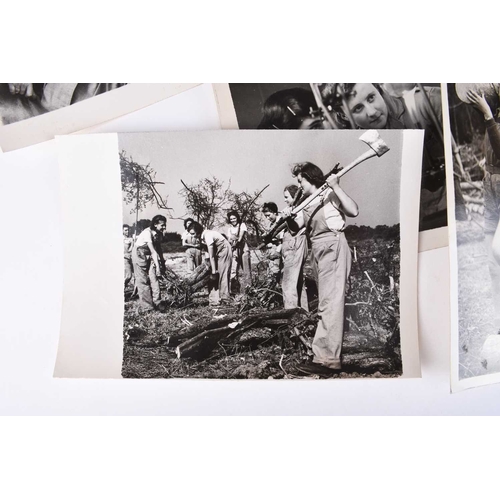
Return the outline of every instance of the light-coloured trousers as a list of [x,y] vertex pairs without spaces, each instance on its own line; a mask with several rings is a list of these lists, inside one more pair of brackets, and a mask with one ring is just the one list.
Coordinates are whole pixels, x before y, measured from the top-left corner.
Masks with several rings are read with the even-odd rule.
[[217,271],[219,275],[219,280],[217,285],[218,289],[209,289],[209,302],[212,306],[218,304],[219,300],[230,300],[230,282],[232,262],[232,251],[230,243],[226,240],[219,243],[216,249],[215,258],[217,267]]
[[154,310],[155,305],[159,305],[161,301],[161,294],[159,282],[156,273],[154,264],[150,255],[146,254],[141,248],[134,248],[132,252],[132,259],[135,276],[135,284],[139,297],[139,310],[146,311]]
[[251,261],[250,250],[246,244],[244,248],[237,247],[232,250],[231,280],[236,279],[240,279],[244,287],[251,285]]
[[308,253],[307,238],[305,234],[293,236],[289,233],[286,233],[283,240],[282,247],[283,264],[282,279],[282,287],[284,306],[285,309],[289,309],[301,307],[307,311],[309,310],[308,305],[307,294],[305,289],[303,272]]
[[327,232],[311,240],[312,248],[313,264],[316,268],[318,280],[318,313],[319,319],[312,345],[314,357],[313,361],[328,366],[330,362],[338,363],[340,359],[344,329],[344,311],[346,287],[351,267],[351,254],[344,233]]
[[124,257],[124,288],[128,287],[127,286],[130,282],[133,276],[133,267],[131,255],[129,255]]
[[202,253],[200,249],[192,248],[188,248],[186,251],[187,271],[190,272],[194,271],[194,269],[200,265],[201,265],[202,259]]

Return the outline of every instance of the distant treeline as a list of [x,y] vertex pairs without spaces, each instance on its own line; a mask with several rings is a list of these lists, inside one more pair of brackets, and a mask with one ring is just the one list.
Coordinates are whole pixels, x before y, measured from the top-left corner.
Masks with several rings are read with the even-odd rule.
[[[350,225],[346,226],[345,233],[348,241],[357,241],[370,239],[391,240],[398,239],[400,234],[400,224],[391,226],[383,225],[379,225],[375,227]],[[164,252],[169,253],[182,251],[181,235],[176,232],[166,232],[162,242],[162,248]],[[250,247],[255,248],[259,246],[261,242],[254,234],[248,234],[248,243]],[[151,220],[147,219],[138,220],[138,230],[136,234],[140,234],[140,232],[151,224]],[[135,234],[135,223],[129,226],[131,229],[130,234]]]
[[364,226],[348,225],[345,230],[345,234],[348,241],[356,240],[375,239],[391,240],[394,239],[399,238],[400,232],[400,223],[392,226],[383,225],[379,225],[375,227]]

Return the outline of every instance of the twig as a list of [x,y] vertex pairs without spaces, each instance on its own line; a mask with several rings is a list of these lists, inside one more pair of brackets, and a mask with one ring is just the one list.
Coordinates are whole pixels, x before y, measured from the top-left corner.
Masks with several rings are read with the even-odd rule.
[[280,358],[279,365],[280,369],[286,374],[284,375],[288,375],[288,374],[284,369],[282,365],[283,357],[284,359],[284,354],[282,354]]
[[364,271],[365,276],[366,275],[370,282],[372,286],[372,290],[375,290],[376,293],[378,298],[380,299],[380,295],[379,292],[376,287],[373,281],[369,275],[367,271]]

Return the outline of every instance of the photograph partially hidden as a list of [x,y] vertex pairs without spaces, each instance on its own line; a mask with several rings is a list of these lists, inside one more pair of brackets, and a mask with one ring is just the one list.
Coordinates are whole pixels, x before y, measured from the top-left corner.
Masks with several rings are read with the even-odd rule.
[[0,125],[7,125],[31,118],[69,106],[126,85],[125,83],[0,83]]
[[[301,378],[397,377],[403,374],[400,321],[401,253],[400,208],[401,174],[403,166],[403,133],[399,131],[273,131],[122,134],[118,136],[123,206],[124,315],[122,377],[129,378],[290,379]],[[416,214],[419,206],[404,207]]]
[[452,166],[448,172],[453,173],[454,203],[452,209],[454,229],[451,234],[452,276],[456,283],[452,290],[456,311],[452,320],[453,349],[452,359],[456,360],[452,368],[456,389],[500,381],[500,234],[499,228],[500,211],[500,83],[462,83],[448,85],[448,94],[450,119]]
[[438,83],[246,83],[215,84],[223,128],[282,130],[299,129],[337,129],[344,130],[383,129],[387,130],[410,129],[425,130],[425,134],[421,181],[420,206],[420,231],[426,231],[434,241],[428,243],[430,249],[447,243],[445,231],[434,231],[447,226],[447,211],[441,87]]

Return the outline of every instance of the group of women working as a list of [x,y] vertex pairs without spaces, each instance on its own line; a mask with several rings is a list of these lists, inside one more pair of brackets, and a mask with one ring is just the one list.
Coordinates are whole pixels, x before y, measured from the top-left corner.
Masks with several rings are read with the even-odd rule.
[[[282,240],[282,288],[285,308],[301,307],[308,310],[308,305],[303,276],[310,243],[311,259],[318,285],[318,326],[312,343],[313,361],[301,366],[301,371],[308,373],[330,372],[341,368],[341,353],[343,334],[345,292],[351,265],[351,253],[344,234],[346,216],[357,217],[358,205],[340,186],[336,176],[329,177],[329,187],[293,218],[290,217],[299,187],[304,197],[314,195],[325,182],[324,174],[317,165],[307,162],[294,165],[293,173],[299,185],[289,185],[284,190],[284,200],[288,206],[280,212],[289,221]],[[213,284],[218,288],[221,303],[230,301],[231,279],[240,279],[240,272],[244,280],[250,283],[250,256],[247,241],[247,228],[235,211],[228,213],[229,224],[226,235],[214,230],[204,229],[202,225],[191,219],[185,220],[185,227],[192,240],[188,243],[186,234],[182,241],[195,246],[201,252],[202,245],[207,248],[211,267]]]

